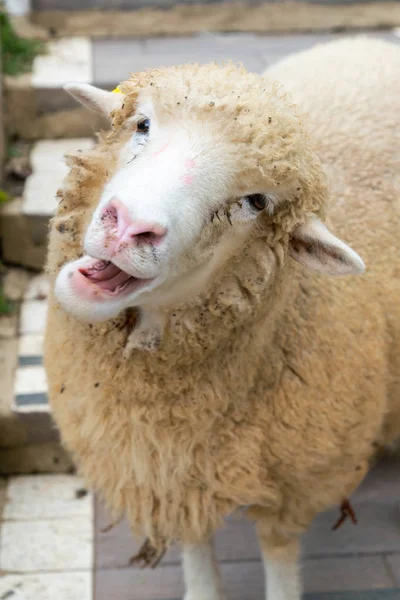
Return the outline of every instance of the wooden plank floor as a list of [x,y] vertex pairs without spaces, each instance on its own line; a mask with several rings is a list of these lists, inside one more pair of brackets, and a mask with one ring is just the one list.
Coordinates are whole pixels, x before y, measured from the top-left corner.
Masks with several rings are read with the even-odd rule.
[[[306,593],[317,593],[316,597],[332,600],[384,600],[400,600],[400,461],[386,461],[373,470],[351,500],[359,522],[356,527],[348,521],[336,532],[330,531],[338,516],[338,510],[329,511],[318,518],[303,539],[303,574]],[[133,540],[126,522],[122,522],[106,533],[100,532],[109,524],[110,519],[101,503],[97,500],[95,515],[95,600],[169,600],[182,598],[183,588],[178,549],[174,548],[167,553],[159,567],[154,570],[141,570],[129,566],[129,560],[141,545]],[[261,600],[263,596],[263,576],[257,541],[252,524],[242,518],[231,518],[224,529],[218,532],[216,538],[216,549],[227,594],[229,600]],[[351,595],[338,595],[333,592],[347,592]]]

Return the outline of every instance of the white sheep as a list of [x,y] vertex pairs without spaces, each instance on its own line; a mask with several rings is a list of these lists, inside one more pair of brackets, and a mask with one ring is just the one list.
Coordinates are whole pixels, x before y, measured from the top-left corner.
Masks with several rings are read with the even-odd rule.
[[[343,502],[363,479],[379,446],[392,443],[400,433],[399,241],[400,211],[398,182],[400,125],[398,115],[400,49],[379,41],[362,40],[337,42],[291,57],[268,72],[265,79],[232,66],[196,65],[143,72],[120,85],[120,93],[105,92],[81,83],[68,88],[80,101],[112,117],[112,128],[91,151],[70,158],[71,168],[51,230],[48,269],[56,290],[50,301],[45,356],[52,407],[66,445],[70,448],[89,484],[101,493],[116,513],[126,513],[134,532],[149,538],[141,557],[156,561],[171,542],[182,543],[187,600],[221,600],[223,595],[211,543],[212,534],[227,515],[245,505],[256,522],[267,575],[268,600],[299,600],[301,591],[297,563],[299,537],[319,511]],[[290,86],[301,107],[309,112],[308,125],[331,181],[330,206],[323,170],[292,100],[271,80],[272,76]],[[362,277],[324,277],[315,273],[334,275],[362,273],[363,260],[322,223],[327,208],[334,232],[353,244],[367,262],[368,272]]]

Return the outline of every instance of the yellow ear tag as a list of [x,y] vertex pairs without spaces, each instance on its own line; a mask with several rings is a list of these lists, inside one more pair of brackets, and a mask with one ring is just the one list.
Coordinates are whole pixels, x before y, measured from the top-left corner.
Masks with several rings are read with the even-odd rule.
[[118,86],[113,90],[113,93],[118,93],[122,94],[122,92]]

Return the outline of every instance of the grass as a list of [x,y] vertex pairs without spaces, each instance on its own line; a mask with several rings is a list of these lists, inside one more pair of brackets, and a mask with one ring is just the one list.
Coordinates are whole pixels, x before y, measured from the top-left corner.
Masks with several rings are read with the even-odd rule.
[[2,60],[2,70],[5,75],[17,75],[29,71],[36,55],[44,52],[44,46],[41,41],[29,39],[21,38],[15,32],[8,16],[0,3],[0,33]]
[[[42,42],[36,40],[20,38],[14,30],[4,7],[0,0],[0,41],[1,65],[3,74],[14,76],[30,71],[34,59],[36,55],[44,51],[44,46]],[[12,311],[12,306],[5,296],[4,293],[1,279],[3,274],[2,264],[0,259],[0,315],[7,314]],[[10,199],[7,193],[0,188],[0,206]]]

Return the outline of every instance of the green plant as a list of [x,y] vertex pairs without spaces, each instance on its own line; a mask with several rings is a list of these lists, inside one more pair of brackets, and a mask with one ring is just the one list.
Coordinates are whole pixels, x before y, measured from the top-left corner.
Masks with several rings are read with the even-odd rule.
[[4,190],[0,189],[0,206],[5,203],[9,201],[10,199],[10,197]]
[[13,28],[10,19],[0,3],[0,33],[2,61],[2,69],[4,74],[9,75],[17,75],[29,71],[33,60],[37,54],[44,52],[44,44],[37,40],[21,38],[16,33]]
[[12,311],[12,307],[9,301],[5,296],[3,288],[2,279],[4,269],[3,266],[2,262],[0,260],[0,316],[3,314],[7,314],[11,312]]

